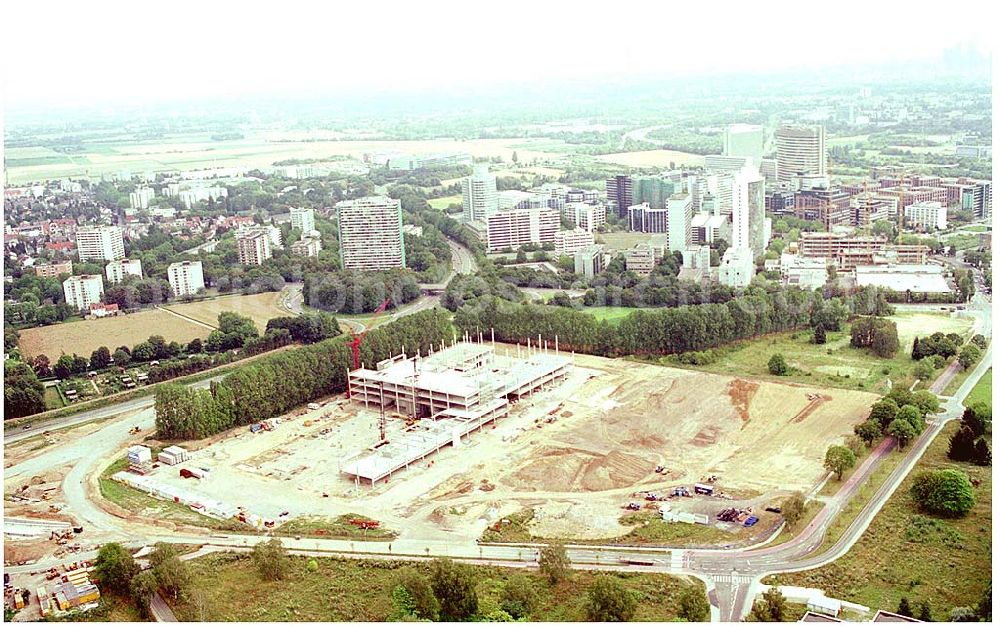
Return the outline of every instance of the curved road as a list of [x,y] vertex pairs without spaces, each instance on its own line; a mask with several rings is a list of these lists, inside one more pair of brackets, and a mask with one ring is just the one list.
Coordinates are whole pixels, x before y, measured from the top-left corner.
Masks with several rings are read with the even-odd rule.
[[[767,574],[816,568],[839,558],[851,548],[947,422],[962,416],[962,402],[984,372],[992,365],[992,345],[978,366],[953,397],[945,398],[944,412],[936,417],[910,447],[905,458],[879,488],[845,532],[833,545],[819,553],[815,553],[831,523],[876,469],[893,444],[890,439],[883,441],[796,539],[772,547],[725,550],[692,550],[664,548],[643,549],[611,546],[571,546],[567,551],[576,568],[657,572],[692,575],[707,582],[714,620],[737,621],[748,611],[756,584]],[[34,474],[39,470],[73,464],[63,483],[68,512],[72,512],[86,528],[89,542],[116,539],[134,547],[159,541],[205,545],[205,551],[251,546],[261,539],[256,535],[180,532],[120,519],[99,508],[89,497],[96,491],[97,474],[121,449],[131,425],[152,426],[153,409],[132,407],[130,413],[87,436],[43,450],[40,454],[5,470],[5,478]],[[282,538],[288,549],[352,556],[391,556],[397,559],[425,559],[430,556],[444,556],[482,563],[535,563],[538,550],[531,547],[480,545],[467,540],[425,540],[407,537],[403,536],[390,542],[354,542],[342,540]],[[979,330],[989,335],[989,300],[982,298],[972,304],[980,317]],[[48,560],[43,563],[4,569],[12,573],[37,571],[60,560]],[[626,560],[643,560],[646,565],[625,565]],[[78,554],[82,560],[95,555],[93,550]],[[122,412],[124,405],[97,411]]]

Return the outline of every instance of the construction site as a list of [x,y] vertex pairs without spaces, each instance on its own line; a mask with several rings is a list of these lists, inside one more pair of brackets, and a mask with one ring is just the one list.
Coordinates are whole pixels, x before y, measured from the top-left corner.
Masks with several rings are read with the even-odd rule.
[[[302,410],[171,452],[170,463],[141,459],[142,472],[123,471],[117,478],[147,493],[184,504],[215,518],[235,518],[257,527],[275,527],[298,517],[333,517],[357,512],[404,536],[424,538],[475,538],[496,521],[527,508],[533,510],[532,533],[544,537],[611,538],[631,530],[620,522],[622,510],[638,493],[669,494],[682,485],[691,490],[691,498],[674,500],[665,519],[681,521],[724,520],[716,515],[728,508],[741,508],[732,520],[741,524],[775,498],[814,486],[824,476],[823,457],[829,444],[841,442],[866,415],[877,396],[859,391],[822,389],[738,378],[562,352],[553,349],[464,341],[423,356],[401,355],[350,373],[348,395],[322,399]],[[713,489],[706,495],[692,486],[711,478]]]

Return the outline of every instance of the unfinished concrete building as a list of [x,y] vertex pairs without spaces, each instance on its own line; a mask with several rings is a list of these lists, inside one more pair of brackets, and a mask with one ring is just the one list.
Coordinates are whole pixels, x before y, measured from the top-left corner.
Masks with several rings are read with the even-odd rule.
[[381,412],[393,411],[417,420],[391,441],[379,444],[371,454],[354,456],[341,464],[341,472],[372,484],[449,444],[460,445],[461,437],[507,414],[511,403],[560,381],[568,374],[572,361],[569,355],[543,349],[524,349],[524,355],[498,355],[490,344],[461,342],[426,356],[408,357],[403,354],[381,361],[375,369],[361,368],[349,373],[348,384],[351,399]]

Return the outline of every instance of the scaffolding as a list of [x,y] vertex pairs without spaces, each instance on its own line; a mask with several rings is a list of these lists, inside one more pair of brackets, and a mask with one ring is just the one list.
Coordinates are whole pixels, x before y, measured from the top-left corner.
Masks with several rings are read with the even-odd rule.
[[341,462],[341,472],[353,476],[358,483],[362,480],[375,483],[450,444],[458,446],[462,437],[508,414],[511,403],[564,379],[568,374],[572,361],[569,356],[539,348],[541,341],[532,352],[530,344],[526,355],[508,356],[498,355],[492,345],[484,344],[480,335],[479,342],[473,342],[467,337],[424,357],[401,354],[379,362],[374,370],[362,368],[349,373],[348,383],[352,400],[383,412],[387,406],[418,421],[391,443],[381,442],[371,454],[359,454]]

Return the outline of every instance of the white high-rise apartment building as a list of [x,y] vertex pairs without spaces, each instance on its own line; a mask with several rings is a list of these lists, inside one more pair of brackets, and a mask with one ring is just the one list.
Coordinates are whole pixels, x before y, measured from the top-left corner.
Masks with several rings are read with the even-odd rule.
[[201,261],[183,261],[170,264],[167,271],[169,284],[175,297],[196,294],[205,287],[204,281],[203,270]]
[[580,202],[566,204],[564,211],[564,215],[576,227],[589,231],[593,231],[597,228],[607,223],[607,213],[605,205],[600,203],[592,204]]
[[797,174],[802,173],[818,175],[827,175],[827,153],[825,128],[821,125],[808,126],[786,125],[781,126],[776,133],[777,165],[777,177],[779,181],[788,181]]
[[315,221],[313,208],[290,208],[290,214],[292,227],[298,229],[303,233],[307,233],[315,229]]
[[667,202],[668,240],[670,251],[684,251],[691,243],[691,225],[693,214],[693,203],[691,193],[685,194],[676,194],[670,197]]
[[595,243],[593,232],[577,228],[571,230],[561,230],[556,232],[554,238],[556,256],[572,256],[577,252]]
[[99,303],[104,291],[103,278],[99,275],[79,275],[70,277],[63,282],[64,297],[67,304],[75,310],[88,310],[91,304]]
[[151,200],[155,195],[153,188],[143,187],[129,194],[130,206],[134,209],[147,209]]
[[111,261],[125,258],[125,253],[122,229],[116,226],[96,226],[92,227],[82,227],[76,230],[76,245],[80,261]]
[[264,230],[251,230],[238,237],[237,241],[238,253],[238,258],[241,265],[262,265],[264,261],[272,257],[270,238]]
[[733,248],[750,248],[757,257],[765,252],[768,236],[765,220],[765,181],[757,169],[748,165],[733,177],[732,188],[732,224]]
[[142,278],[142,271],[141,260],[137,259],[123,259],[110,262],[106,265],[105,273],[109,283],[114,284],[122,282],[127,275],[133,275]]
[[752,159],[754,167],[759,168],[763,157],[764,139],[762,126],[747,124],[732,124],[725,130],[723,138],[723,155],[735,157],[748,157]]
[[508,249],[515,249],[525,244],[541,244],[555,241],[555,237],[560,228],[560,218],[558,210],[547,208],[529,208],[525,209],[514,209],[493,214],[487,218],[487,250],[492,252]]
[[340,249],[343,269],[382,270],[406,266],[401,207],[399,200],[381,196],[374,196],[340,202],[336,204],[340,237]]
[[911,204],[905,208],[904,212],[907,222],[912,226],[926,230],[931,230],[935,229],[940,230],[947,228],[947,208],[937,201],[924,201]]
[[463,208],[463,216],[466,221],[476,221],[485,222],[488,217],[498,211],[498,200],[495,176],[489,173],[488,166],[484,165],[475,165],[473,175],[462,180]]

